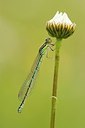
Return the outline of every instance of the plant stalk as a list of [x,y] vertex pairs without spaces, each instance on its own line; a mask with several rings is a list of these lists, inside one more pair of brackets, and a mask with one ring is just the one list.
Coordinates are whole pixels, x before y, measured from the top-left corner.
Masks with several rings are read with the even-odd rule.
[[58,74],[59,60],[59,52],[61,44],[61,40],[57,40],[56,44],[55,55],[55,59],[54,72],[53,84],[52,93],[52,100],[51,113],[50,127],[51,128],[55,128],[55,121],[56,111],[56,107],[57,93],[57,85],[58,81],[57,83],[58,79]]

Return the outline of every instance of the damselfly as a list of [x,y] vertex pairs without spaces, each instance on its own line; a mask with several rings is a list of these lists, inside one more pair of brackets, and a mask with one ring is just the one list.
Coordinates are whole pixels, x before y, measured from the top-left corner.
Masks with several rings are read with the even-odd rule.
[[52,50],[52,46],[54,46],[54,44],[53,44],[51,39],[49,38],[48,37],[45,41],[44,45],[43,43],[42,45],[39,49],[37,56],[33,64],[31,71],[27,77],[27,78],[21,88],[18,95],[19,99],[21,99],[22,100],[20,105],[18,109],[18,112],[21,112],[26,100],[26,99],[30,92],[33,86],[33,84],[39,70],[42,59],[44,54],[45,54],[48,47]]

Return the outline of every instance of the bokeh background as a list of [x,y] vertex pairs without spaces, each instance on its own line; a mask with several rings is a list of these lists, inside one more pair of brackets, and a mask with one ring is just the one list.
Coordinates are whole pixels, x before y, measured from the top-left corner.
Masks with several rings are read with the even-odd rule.
[[[53,79],[54,58],[54,54],[52,51],[50,54],[51,57],[47,58],[45,56],[42,64],[40,70],[35,86],[30,96],[27,101],[21,114],[17,113],[17,109],[20,103],[17,96],[20,88],[27,75],[30,71],[30,69],[37,54],[38,50],[40,46],[48,36],[48,35],[45,29],[45,25],[47,20],[51,19],[58,10],[63,12],[67,12],[67,13],[71,20],[77,24],[75,33],[67,39],[62,41],[62,45],[60,53],[59,77],[58,80],[58,92],[56,124],[56,128],[85,128],[85,0],[70,0],[72,1],[66,0],[0,0],[0,128],[49,128],[50,122],[51,100],[52,85]],[[55,41],[55,39],[52,40]]]

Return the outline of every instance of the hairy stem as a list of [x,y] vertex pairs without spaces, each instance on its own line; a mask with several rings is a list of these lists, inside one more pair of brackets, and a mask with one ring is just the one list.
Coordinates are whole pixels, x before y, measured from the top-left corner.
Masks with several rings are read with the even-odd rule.
[[56,110],[56,106],[57,92],[57,88],[58,74],[59,60],[59,51],[61,44],[61,40],[57,40],[56,44],[55,55],[55,59],[54,72],[53,86],[52,93],[52,100],[51,113],[50,127],[51,128],[55,128],[55,120]]

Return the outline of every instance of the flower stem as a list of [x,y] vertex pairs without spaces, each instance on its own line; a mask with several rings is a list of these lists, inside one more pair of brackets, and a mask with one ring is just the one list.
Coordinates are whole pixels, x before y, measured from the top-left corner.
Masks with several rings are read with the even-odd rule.
[[53,84],[52,95],[52,100],[51,113],[50,127],[51,128],[55,128],[55,120],[56,110],[56,106],[57,92],[57,88],[58,74],[59,60],[59,51],[61,44],[61,40],[57,40],[56,44],[55,55],[55,59],[54,72]]

